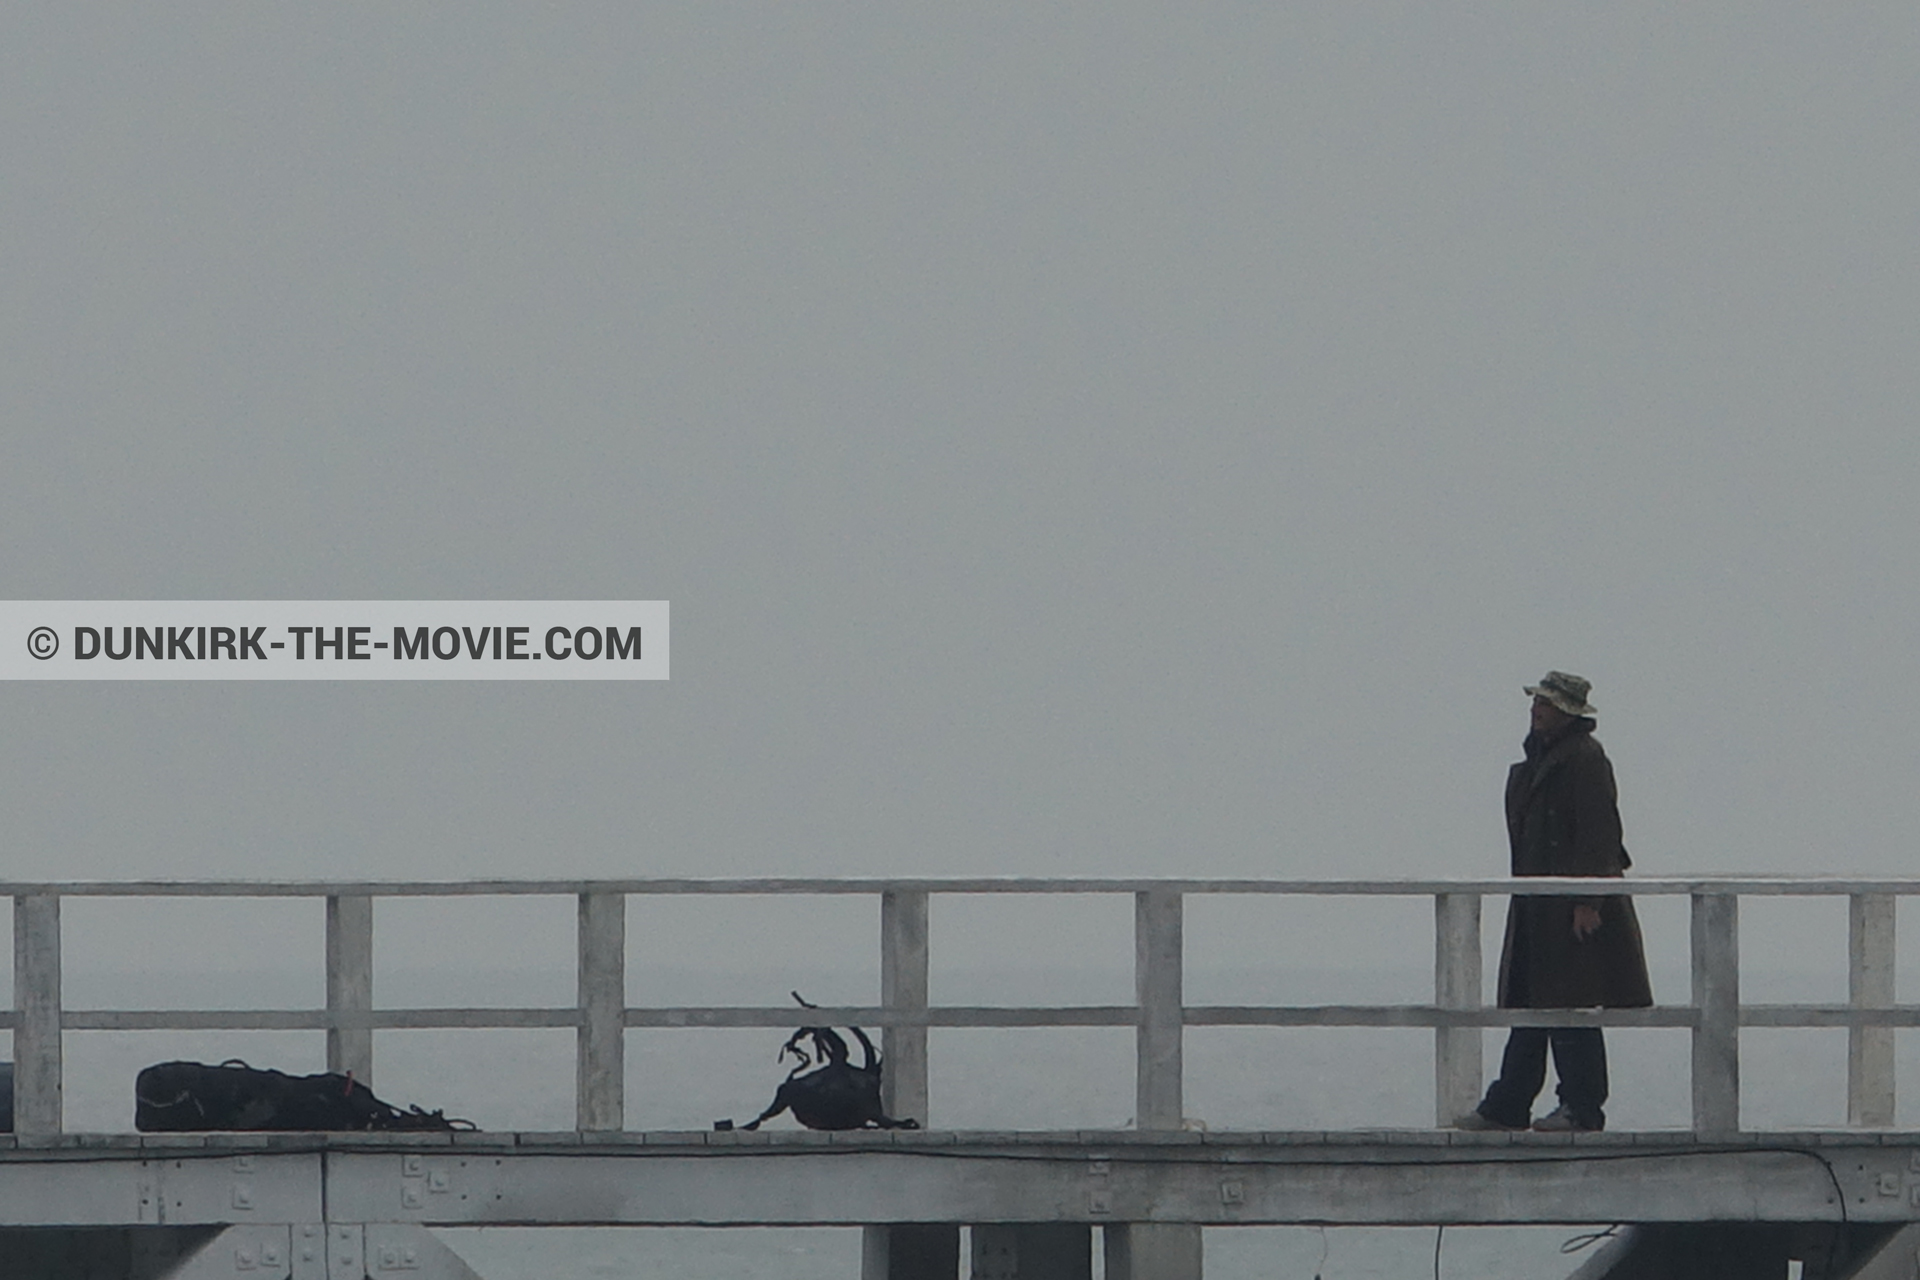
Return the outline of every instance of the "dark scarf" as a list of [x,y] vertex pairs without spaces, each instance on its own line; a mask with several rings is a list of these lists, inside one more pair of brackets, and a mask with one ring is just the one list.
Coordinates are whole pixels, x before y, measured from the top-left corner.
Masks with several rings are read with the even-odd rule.
[[1523,742],[1523,751],[1528,764],[1535,764],[1549,751],[1576,734],[1592,734],[1598,726],[1596,720],[1590,717],[1576,717],[1557,734],[1546,736],[1536,731],[1530,731]]

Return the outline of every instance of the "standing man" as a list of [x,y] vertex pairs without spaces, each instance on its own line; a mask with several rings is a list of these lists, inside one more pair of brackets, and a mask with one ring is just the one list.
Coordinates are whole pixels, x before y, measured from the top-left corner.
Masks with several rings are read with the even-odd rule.
[[[1537,685],[1525,688],[1533,699],[1524,760],[1512,766],[1505,791],[1513,876],[1619,877],[1631,863],[1623,845],[1612,767],[1594,736],[1596,709],[1588,704],[1589,680],[1552,670]],[[1504,1008],[1641,1008],[1653,1004],[1637,917],[1629,895],[1574,897],[1513,895],[1510,902],[1499,972],[1498,1005]],[[1455,1122],[1462,1129],[1526,1129],[1561,1132],[1602,1130],[1608,1087],[1605,1051],[1601,1028],[1515,1027],[1510,1034],[1498,1076],[1477,1109]],[[1532,1102],[1544,1085],[1549,1048],[1558,1074],[1558,1108],[1536,1121],[1531,1120]]]

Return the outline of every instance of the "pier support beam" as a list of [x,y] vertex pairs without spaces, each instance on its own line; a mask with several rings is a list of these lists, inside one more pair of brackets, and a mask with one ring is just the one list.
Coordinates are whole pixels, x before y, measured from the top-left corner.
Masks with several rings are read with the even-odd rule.
[[1915,1274],[1915,1243],[1920,1240],[1920,1229],[1881,1224],[1704,1222],[1624,1226],[1567,1278],[1571,1280],[1750,1280],[1754,1277],[1796,1277],[1800,1280],[1910,1280]]
[[[1789,1273],[1786,1229],[1770,1224],[1701,1224],[1644,1225],[1630,1228],[1574,1273],[1570,1280],[1754,1280],[1758,1277],[1784,1277]],[[1802,1280],[1816,1280],[1803,1269]]]
[[[1916,1261],[1920,1254],[1920,1226],[1910,1225],[1892,1228],[1856,1227],[1844,1232],[1842,1238],[1848,1248],[1838,1251],[1835,1265],[1829,1268],[1831,1280],[1910,1280],[1920,1269]],[[1830,1280],[1829,1276],[1817,1276],[1809,1270],[1803,1280]]]
[[106,1228],[0,1228],[0,1280],[153,1280],[172,1275],[179,1264],[223,1230],[219,1226],[171,1227],[154,1226]]
[[1092,1280],[1091,1228],[1075,1223],[1018,1223],[978,1225],[972,1229],[971,1280]]
[[1111,1225],[1104,1230],[1105,1244],[1104,1251],[1106,1280],[1200,1280],[1203,1270],[1203,1237],[1201,1228],[1187,1224],[1136,1223]]
[[0,1280],[281,1280],[385,1280],[390,1276],[416,1280],[482,1280],[460,1257],[423,1226],[403,1223],[356,1225],[293,1224],[30,1228],[0,1229]]
[[357,1225],[229,1226],[201,1244],[197,1251],[164,1275],[167,1280],[227,1280],[240,1275],[252,1280],[382,1280],[403,1275],[407,1280],[482,1280],[478,1273],[425,1227],[403,1223]]
[[960,1231],[956,1224],[933,1223],[929,1224],[891,1224],[863,1228],[862,1280],[953,1280],[958,1275],[960,1259]]

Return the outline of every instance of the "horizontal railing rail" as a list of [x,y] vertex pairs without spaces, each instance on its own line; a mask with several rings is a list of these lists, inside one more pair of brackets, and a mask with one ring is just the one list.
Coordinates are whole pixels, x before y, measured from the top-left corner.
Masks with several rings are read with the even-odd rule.
[[819,877],[679,878],[432,881],[281,881],[277,880],[131,881],[0,881],[0,896],[119,897],[394,897],[640,895],[869,895],[886,892],[915,892],[943,895],[1002,894],[1074,894],[1105,895],[1163,892],[1183,894],[1430,897],[1438,894],[1473,893],[1498,896],[1579,894],[1781,896],[1920,895],[1920,878],[1766,877],[1506,878],[1318,879],[1134,877]]
[[[867,895],[881,907],[881,1004],[820,1008],[811,1020],[881,1028],[888,1060],[886,1107],[894,1115],[927,1119],[927,1033],[930,1028],[1133,1027],[1136,1033],[1136,1123],[1143,1129],[1178,1128],[1182,1121],[1182,1033],[1185,1027],[1385,1027],[1433,1029],[1435,1037],[1435,1114],[1440,1124],[1473,1107],[1481,1089],[1483,1029],[1518,1025],[1686,1029],[1692,1034],[1693,1128],[1704,1137],[1739,1128],[1739,1029],[1835,1027],[1849,1032],[1849,1123],[1869,1127],[1891,1126],[1894,1112],[1893,1031],[1920,1026],[1920,1007],[1894,1001],[1895,904],[1920,892],[1920,879],[1743,877],[1313,880],[1165,878],[783,878],[353,882],[281,881],[0,882],[0,894],[14,898],[15,1007],[0,1016],[14,1039],[16,1128],[25,1136],[57,1134],[62,1126],[63,1033],[70,1031],[325,1031],[328,1068],[372,1079],[374,1030],[555,1028],[575,1030],[577,1044],[576,1117],[581,1130],[619,1129],[624,1123],[624,1038],[629,1029],[793,1026],[793,1008],[732,1006],[630,1007],[625,996],[625,899],[653,895]],[[65,1008],[61,991],[60,902],[67,898],[299,898],[324,900],[326,911],[326,1007],[317,1009],[111,1010]],[[1383,896],[1432,898],[1435,912],[1435,997],[1432,1004],[1188,1005],[1183,992],[1183,901],[1197,895]],[[1486,1008],[1482,994],[1481,915],[1485,896],[1592,895],[1685,896],[1691,901],[1692,985],[1690,1002],[1643,1009],[1555,1010]],[[1017,1006],[931,1005],[928,996],[930,897],[982,894],[1128,895],[1135,899],[1136,1001],[1126,1005]],[[566,1007],[378,1008],[372,999],[373,903],[376,899],[562,895],[578,899],[578,999]],[[1738,995],[1738,899],[1750,896],[1844,896],[1850,900],[1848,1003],[1742,1004]]]
[[[472,1029],[572,1029],[585,1024],[577,1009],[486,1006],[381,1009],[365,1016],[333,1015],[324,1010],[66,1010],[61,1025],[69,1031],[276,1031]],[[1189,1027],[1240,1027],[1505,1028],[1523,1026],[1693,1029],[1699,1014],[1689,1006],[1659,1006],[1642,1009],[1445,1009],[1427,1005],[1199,1006],[1183,1006],[1182,1024]],[[891,1028],[1003,1028],[1132,1027],[1139,1022],[1137,1006],[934,1006],[920,1013],[877,1006],[817,1007],[807,1015],[821,1025]],[[1744,1028],[1920,1028],[1920,1005],[1865,1008],[1833,1004],[1741,1005],[1738,1025]],[[793,1028],[797,1020],[793,1006],[630,1007],[623,1023],[629,1029]],[[0,1031],[17,1026],[18,1014],[0,1010]]]

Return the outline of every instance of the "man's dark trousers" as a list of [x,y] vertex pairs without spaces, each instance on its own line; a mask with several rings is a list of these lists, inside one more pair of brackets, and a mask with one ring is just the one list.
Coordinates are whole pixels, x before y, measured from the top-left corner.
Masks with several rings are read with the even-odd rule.
[[1560,1102],[1580,1127],[1597,1130],[1604,1126],[1603,1106],[1608,1094],[1606,1055],[1600,1027],[1559,1028],[1517,1027],[1512,1030],[1503,1055],[1499,1078],[1492,1084],[1478,1110],[1489,1119],[1506,1127],[1521,1128],[1530,1125],[1533,1101],[1544,1085],[1549,1046],[1559,1080],[1557,1090]]

